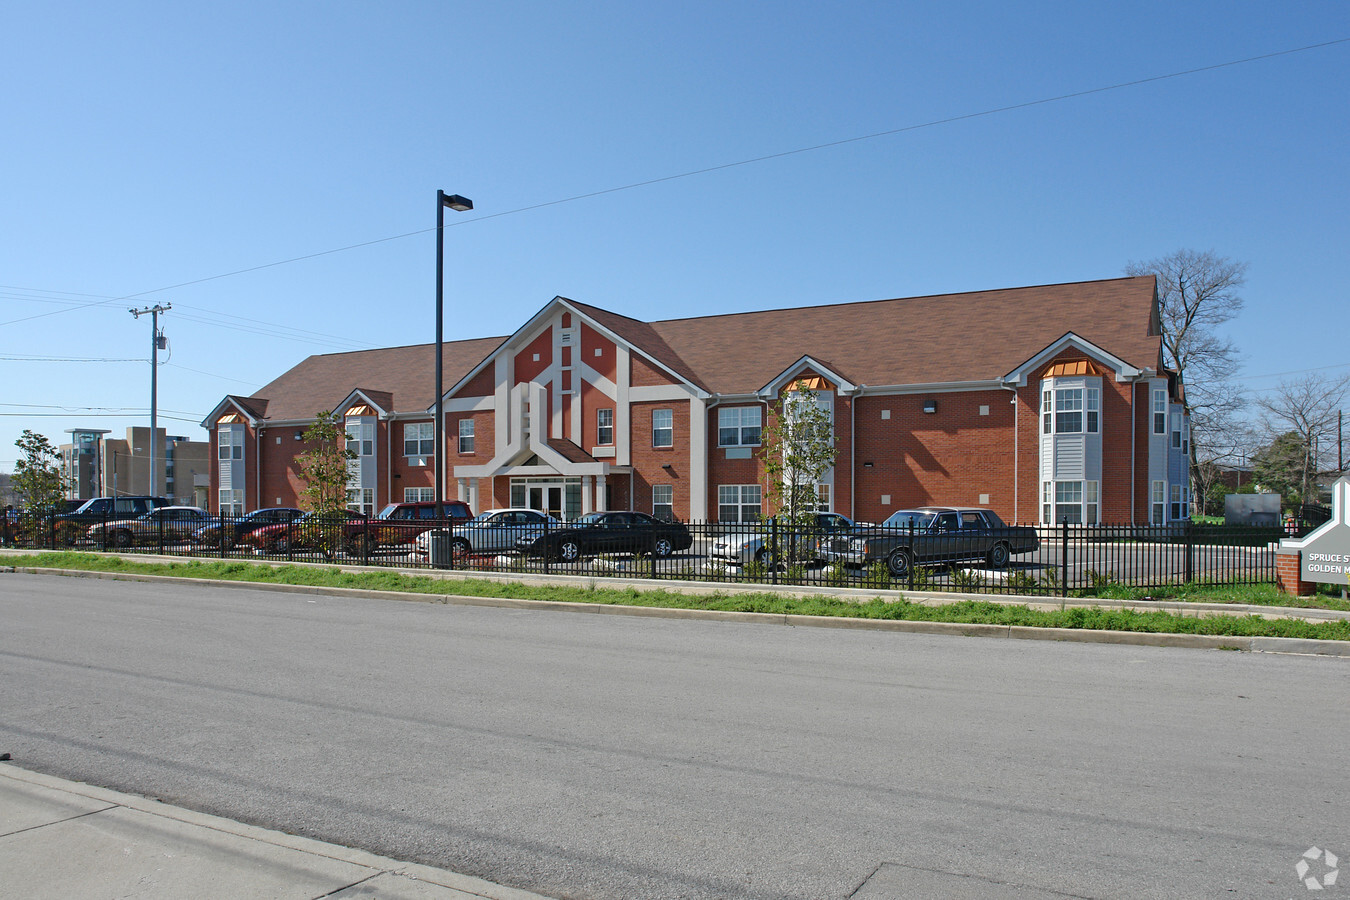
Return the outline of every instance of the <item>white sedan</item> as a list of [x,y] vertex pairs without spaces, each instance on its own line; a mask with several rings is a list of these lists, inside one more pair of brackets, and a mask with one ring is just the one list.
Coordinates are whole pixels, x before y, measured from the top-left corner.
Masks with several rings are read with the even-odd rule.
[[[767,565],[772,562],[769,545],[772,537],[772,519],[759,522],[742,524],[738,529],[718,536],[714,541],[709,555],[715,559],[743,565],[755,562]],[[839,533],[852,531],[855,525],[848,517],[835,513],[815,513],[812,524],[794,526],[780,525],[779,544],[785,548],[788,541],[796,539],[800,550],[799,555],[803,561],[813,561],[820,558],[816,548],[817,541]]]
[[423,561],[429,560],[433,535],[449,535],[453,555],[458,559],[471,554],[514,551],[520,538],[534,538],[543,534],[546,529],[557,529],[563,527],[563,522],[550,515],[530,508],[506,508],[486,511],[468,522],[448,528],[436,529],[422,533],[416,538],[412,554]]

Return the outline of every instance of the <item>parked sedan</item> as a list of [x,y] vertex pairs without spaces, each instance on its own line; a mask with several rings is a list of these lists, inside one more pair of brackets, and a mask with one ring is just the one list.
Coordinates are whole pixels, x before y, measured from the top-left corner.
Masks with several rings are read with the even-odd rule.
[[424,532],[417,536],[412,555],[425,562],[430,559],[433,535],[448,537],[454,557],[462,557],[474,553],[488,553],[514,551],[521,540],[539,538],[546,529],[555,530],[564,527],[562,522],[547,513],[527,508],[508,508],[490,510],[463,524]]
[[[236,518],[222,517],[226,527],[224,547],[227,551],[245,536],[260,528],[293,522],[305,513],[300,509],[279,507],[258,509]],[[195,532],[191,537],[192,543],[209,548],[219,548],[221,544],[221,519],[215,519]]]
[[893,577],[906,577],[913,566],[974,560],[982,561],[992,568],[1001,568],[1007,565],[1012,554],[1034,552],[1040,545],[1035,529],[1023,526],[1007,526],[993,510],[955,507],[924,507],[895,512],[879,526],[859,529],[852,535],[834,539],[823,555],[848,565],[865,565],[881,561]]
[[597,512],[583,516],[559,529],[537,537],[527,537],[517,543],[516,548],[524,554],[571,562],[577,561],[584,556],[608,553],[652,553],[659,557],[669,556],[674,552],[687,549],[692,545],[692,535],[682,523],[662,521],[641,512],[625,511],[621,512]]
[[163,506],[134,518],[126,518],[97,524],[89,527],[86,533],[88,539],[100,545],[125,548],[138,544],[177,543],[187,540],[197,530],[210,521],[210,515],[204,510],[196,507],[178,506]]
[[[774,520],[772,518],[761,522],[744,523],[732,531],[718,536],[714,541],[709,555],[714,558],[742,565],[756,562],[767,565],[772,563],[772,541]],[[797,545],[799,561],[816,561],[820,558],[816,547],[820,540],[844,532],[851,532],[855,527],[853,521],[841,514],[820,512],[812,514],[812,523],[804,525],[779,524],[780,557],[786,557],[791,541]]]
[[354,539],[365,540],[365,534],[373,520],[362,514],[351,510],[343,510],[339,521],[326,521],[318,512],[304,512],[293,520],[260,526],[241,536],[239,544],[267,554],[284,554],[294,550],[325,550],[329,553],[350,549]]

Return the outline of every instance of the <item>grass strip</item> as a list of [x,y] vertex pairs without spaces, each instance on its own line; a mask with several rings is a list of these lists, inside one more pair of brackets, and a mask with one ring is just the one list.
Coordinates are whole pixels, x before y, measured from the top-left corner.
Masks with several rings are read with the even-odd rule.
[[485,579],[446,580],[391,572],[345,572],[334,566],[275,566],[238,561],[148,563],[99,554],[54,552],[34,555],[14,562],[30,566],[134,574],[161,575],[219,580],[373,590],[669,608],[954,623],[1245,637],[1282,637],[1329,640],[1350,640],[1350,621],[1321,622],[1226,615],[1189,615],[1160,610],[1145,612],[1084,607],[1046,610],[968,599],[932,607],[904,599],[856,601],[825,596],[795,597],[770,592],[689,594],[674,591],[588,585],[536,585]]

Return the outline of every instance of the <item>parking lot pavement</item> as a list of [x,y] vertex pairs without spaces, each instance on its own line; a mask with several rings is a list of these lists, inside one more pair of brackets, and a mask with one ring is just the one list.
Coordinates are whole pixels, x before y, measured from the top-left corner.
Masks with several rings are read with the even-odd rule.
[[134,796],[29,771],[0,762],[0,881],[5,896],[39,900],[154,898],[177,900],[225,897],[282,900],[373,898],[384,900],[544,900],[548,898],[452,872],[394,860],[361,851],[268,830]]

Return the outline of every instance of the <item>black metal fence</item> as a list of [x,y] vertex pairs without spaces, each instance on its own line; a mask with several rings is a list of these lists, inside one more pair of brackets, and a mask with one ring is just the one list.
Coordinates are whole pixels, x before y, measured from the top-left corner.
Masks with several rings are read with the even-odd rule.
[[757,524],[673,523],[659,533],[636,525],[626,529],[579,529],[546,525],[496,529],[489,536],[471,526],[448,526],[426,521],[392,522],[362,518],[319,521],[311,518],[256,527],[256,521],[220,516],[189,522],[103,519],[93,522],[43,515],[11,524],[0,538],[16,546],[150,553],[184,557],[338,563],[396,567],[685,580],[794,586],[806,585],[925,591],[1062,595],[1091,592],[1115,585],[1154,589],[1183,583],[1251,584],[1275,582],[1275,551],[1285,529],[1176,523],[1163,526],[1041,525],[982,531],[924,532],[866,526],[850,532],[828,533],[771,520]]

